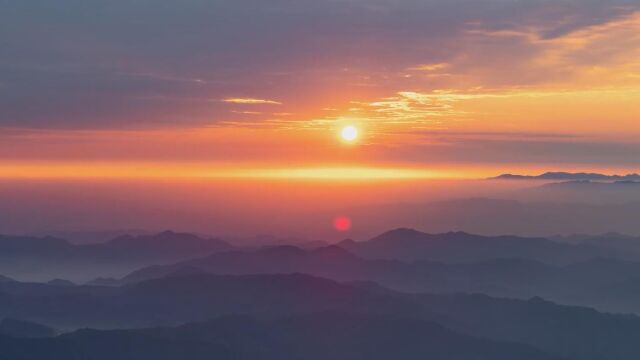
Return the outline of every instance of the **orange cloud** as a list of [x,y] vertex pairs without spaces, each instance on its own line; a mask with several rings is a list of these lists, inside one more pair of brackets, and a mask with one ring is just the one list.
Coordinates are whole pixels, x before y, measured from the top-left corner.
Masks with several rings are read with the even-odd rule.
[[416,66],[409,69],[410,70],[422,71],[431,72],[448,68],[451,65],[447,63],[435,63],[431,64],[421,64]]
[[227,103],[240,104],[263,104],[276,105],[280,105],[283,103],[272,100],[261,99],[251,98],[228,98],[223,100],[223,101]]
[[[487,30],[480,28],[471,28],[467,32],[468,37],[464,41],[466,54],[459,57],[453,65],[454,69],[458,74],[455,81],[464,81],[469,87],[476,83],[485,86],[516,87],[545,87],[554,86],[569,89],[583,89],[587,87],[613,88],[617,86],[640,86],[637,76],[640,72],[640,12],[633,12],[626,16],[612,19],[606,22],[577,28],[564,34],[548,36],[549,29],[541,26],[527,25],[520,28],[504,30]],[[510,61],[504,66],[499,65],[504,61]]]

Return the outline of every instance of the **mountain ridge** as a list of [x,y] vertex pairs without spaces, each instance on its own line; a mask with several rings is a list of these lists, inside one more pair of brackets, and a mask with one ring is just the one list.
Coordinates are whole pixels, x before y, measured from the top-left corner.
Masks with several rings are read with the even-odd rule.
[[547,172],[537,175],[524,175],[505,173],[488,179],[493,180],[572,180],[576,181],[585,180],[633,180],[640,181],[640,174],[633,173],[622,175],[609,175],[598,173],[592,173],[578,172],[574,173],[570,172]]

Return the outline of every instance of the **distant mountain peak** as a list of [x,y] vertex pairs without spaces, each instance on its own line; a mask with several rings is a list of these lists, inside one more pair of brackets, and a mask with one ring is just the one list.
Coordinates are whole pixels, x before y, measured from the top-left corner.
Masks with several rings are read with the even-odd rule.
[[396,229],[390,230],[381,234],[377,237],[385,237],[406,236],[418,236],[425,235],[425,233],[424,233],[412,228],[398,228]]
[[383,233],[370,240],[374,242],[379,241],[397,242],[398,241],[421,241],[436,239],[445,239],[476,238],[481,238],[481,236],[472,234],[462,231],[454,231],[438,234],[432,234],[409,228],[400,228],[392,230]]
[[640,181],[640,174],[634,173],[623,175],[609,175],[598,173],[594,173],[578,172],[574,173],[568,172],[546,172],[539,175],[523,175],[507,173],[494,177],[488,179],[493,180],[549,180],[582,181]]
[[186,237],[191,238],[197,238],[198,236],[194,234],[190,233],[182,232],[178,232],[171,230],[166,230],[154,235],[156,236],[154,237],[167,239],[178,238]]
[[349,246],[357,243],[356,241],[350,238],[348,238],[341,241],[336,244],[338,246]]
[[6,276],[0,275],[0,283],[7,282],[14,282],[17,281],[11,278]]
[[180,247],[187,244],[194,246],[216,246],[223,248],[232,249],[231,245],[221,240],[213,238],[203,238],[191,233],[182,233],[169,230],[168,230],[152,235],[140,235],[136,236],[126,235],[120,236],[108,242],[107,244],[122,246],[157,246],[162,245],[170,247]]

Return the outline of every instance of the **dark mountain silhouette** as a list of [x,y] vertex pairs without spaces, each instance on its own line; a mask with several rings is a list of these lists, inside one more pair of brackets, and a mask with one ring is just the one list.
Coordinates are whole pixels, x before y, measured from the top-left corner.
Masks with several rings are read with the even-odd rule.
[[572,359],[615,359],[632,358],[638,354],[638,346],[632,344],[640,333],[636,327],[639,318],[635,316],[603,314],[589,308],[562,306],[537,298],[524,301],[491,298],[485,295],[415,295],[423,305],[439,316],[436,321],[452,329],[492,339],[498,338],[503,340],[516,342],[520,341],[557,355]]
[[104,243],[118,237],[129,236],[152,235],[157,232],[139,229],[113,229],[111,230],[76,231],[67,231],[53,230],[36,232],[27,234],[27,235],[37,237],[43,237],[50,236],[67,240],[75,244],[89,244]]
[[389,300],[381,297],[370,296],[368,292],[331,281],[300,274],[285,275],[218,276],[200,273],[151,280],[120,287],[83,286],[63,287],[32,283],[17,283],[5,284],[0,288],[0,317],[10,317],[24,319],[63,328],[93,327],[106,328],[133,327],[165,325],[208,319],[227,314],[259,313],[279,315],[344,307],[365,309],[378,304],[378,298],[385,303]]
[[265,234],[249,237],[225,237],[224,240],[235,245],[236,246],[244,248],[258,248],[266,246],[277,246],[290,245],[306,249],[309,249],[328,246],[328,242],[321,240],[311,240],[303,238],[289,237],[281,237]]
[[220,345],[187,340],[171,341],[167,339],[160,339],[130,332],[99,332],[86,330],[70,336],[66,335],[49,339],[28,339],[0,336],[0,346],[3,358],[15,360],[110,360],[114,359],[127,360],[166,360],[185,359],[194,360],[231,359],[229,352]]
[[[167,264],[235,249],[232,245],[220,240],[201,238],[195,235],[167,231],[153,236],[124,236],[103,244],[74,245],[60,239],[0,236],[0,272],[11,277],[32,281],[49,281],[53,279],[66,279],[78,283],[101,277],[106,280],[92,284],[105,285],[113,283],[109,278],[121,277],[136,269],[153,264]],[[629,251],[618,246],[608,246],[607,242],[570,244],[552,241],[542,238],[527,238],[512,236],[481,236],[460,232],[456,232],[432,235],[407,229],[398,229],[378,236],[367,242],[343,241],[340,246],[362,257],[369,258],[397,258],[403,260],[416,260],[423,259],[446,262],[468,262],[488,260],[499,258],[523,258],[557,264],[563,264],[590,259],[596,256],[629,260],[640,260],[640,251]]]
[[221,240],[209,238],[202,238],[192,234],[184,233],[178,233],[171,231],[166,231],[155,235],[127,236],[122,236],[114,239],[106,243],[98,244],[93,247],[87,246],[89,249],[101,254],[109,254],[110,251],[115,256],[119,256],[125,252],[133,252],[141,257],[153,257],[163,259],[174,257],[184,257],[199,253],[231,249],[231,245]]
[[44,338],[56,336],[56,332],[53,328],[32,322],[9,318],[4,318],[0,323],[0,335],[21,338]]
[[528,346],[519,344],[484,340],[456,333],[439,325],[425,321],[378,315],[356,315],[345,313],[324,313],[300,315],[273,320],[262,320],[241,316],[224,317],[216,320],[173,328],[105,331],[83,330],[46,341],[13,341],[6,339],[0,340],[4,354],[21,355],[20,359],[41,359],[47,349],[46,359],[133,359],[138,360],[155,359],[247,359],[302,359],[317,360],[388,359],[393,358],[410,359],[509,360],[513,359],[530,360],[546,360],[559,359]]
[[553,263],[567,263],[587,259],[594,256],[604,256],[608,253],[602,249],[594,249],[587,247],[574,246],[556,242],[543,238],[529,238],[513,236],[483,236],[470,234],[463,232],[452,232],[441,234],[430,234],[405,228],[386,232],[366,242],[343,241],[338,245],[356,254],[368,258],[377,258],[411,260],[428,260],[452,262],[460,262],[479,261],[498,258],[524,258]]
[[625,180],[636,181],[640,181],[640,174],[614,175],[608,175],[596,173],[580,173],[558,172],[547,172],[542,174],[533,176],[528,175],[504,174],[498,176],[490,179],[517,180],[575,180],[580,181],[584,180],[601,181],[620,181]]
[[[21,282],[7,278],[0,282],[0,318],[10,318],[5,337],[0,337],[3,354],[86,359],[95,356],[138,359],[189,356],[193,358],[332,358],[323,349],[339,349],[338,354],[385,358],[417,356],[446,359],[444,349],[459,347],[461,351],[447,354],[460,359],[489,358],[552,358],[574,360],[635,360],[640,350],[640,317],[608,314],[578,305],[616,312],[640,312],[640,263],[621,259],[635,257],[635,237],[607,234],[599,237],[587,236],[566,241],[510,236],[481,236],[460,232],[428,234],[406,228],[386,232],[366,242],[344,241],[337,245],[307,249],[290,246],[271,246],[258,249],[237,250],[228,245],[212,250],[207,240],[191,235],[168,232],[153,236],[119,238],[104,244],[77,246],[55,238],[45,238],[42,248],[36,239],[8,240],[3,244],[8,254],[39,253],[42,259],[58,259],[62,269],[68,260],[72,267],[90,260],[97,264],[131,264],[148,261],[173,263],[145,267],[119,280],[104,278],[93,285],[75,285],[63,279],[44,283]],[[49,339],[25,339],[37,333],[39,324],[67,331],[80,328],[117,329],[148,328],[143,330],[79,331]],[[185,326],[177,325],[210,319],[216,320]],[[191,249],[183,252],[180,244],[190,244]],[[67,253],[57,251],[62,248],[73,248]],[[155,243],[162,250],[154,254]]]
[[122,236],[105,243],[81,245],[75,245],[61,239],[49,237],[42,238],[18,236],[0,236],[0,272],[25,279],[46,280],[61,278],[84,281],[100,276],[120,276],[138,267],[158,263],[168,263],[225,250],[233,249],[231,245],[221,240],[203,238],[190,234],[167,231],[154,235],[132,236]]
[[[203,258],[185,261],[170,265],[152,266],[138,270],[110,285],[132,283],[161,277],[202,273],[239,275],[260,274],[280,274],[303,273],[343,281],[371,281],[399,291],[443,293],[458,292],[488,294],[494,296],[520,298],[524,299],[539,296],[562,303],[588,306],[607,311],[640,313],[640,286],[625,282],[635,280],[640,270],[640,263],[602,258],[594,258],[566,265],[551,265],[533,260],[518,258],[502,258],[465,263],[447,263],[421,260],[406,262],[390,259],[363,259],[338,246],[333,246],[311,250],[305,250],[290,246],[265,248],[255,251],[238,251],[217,253]],[[400,251],[413,255],[433,249],[432,253],[438,256],[440,236],[429,237],[427,241],[434,240],[422,247],[423,233],[407,230],[398,230],[378,239],[386,247],[374,247],[375,254],[383,254],[386,250],[391,256],[400,255]],[[494,237],[485,243],[484,238],[464,234],[466,241],[476,242],[475,247],[484,246],[491,248]],[[505,237],[499,239],[494,247],[512,249],[503,246],[503,242],[548,241]],[[394,236],[409,233],[415,237],[404,236],[395,244],[398,248],[389,247],[388,241],[396,241]],[[621,291],[624,285],[628,289],[625,297],[613,296],[609,294]],[[517,251],[529,251],[529,255],[535,255],[535,248],[525,245]],[[453,253],[460,244],[446,250]],[[545,245],[553,249],[558,245],[554,243]],[[416,248],[414,241],[420,242],[417,250],[409,251]],[[347,245],[354,246],[354,242],[346,241]]]
[[[287,273],[298,272],[313,274],[346,280],[369,280],[374,276],[376,281],[382,281],[378,276],[401,274],[400,278],[423,280],[426,269],[431,273],[438,268],[447,268],[448,265],[439,262],[459,263],[464,262],[491,262],[497,259],[514,259],[531,260],[530,265],[539,262],[566,264],[609,255],[614,258],[623,253],[617,249],[608,249],[604,243],[596,245],[585,244],[576,245],[553,241],[542,238],[527,238],[512,236],[487,237],[459,232],[433,235],[410,229],[398,229],[385,233],[365,242],[346,240],[336,245],[309,250],[305,250],[292,246],[276,246],[253,250],[221,252],[202,258],[189,260],[170,265],[153,266],[136,271],[124,278],[124,283],[167,275],[185,268],[195,268],[212,273],[225,274]],[[407,264],[417,260],[430,260],[417,264]],[[506,265],[505,260],[500,260],[497,264]]]
[[274,246],[255,250],[224,252],[197,259],[189,260],[171,265],[161,265],[140,269],[128,275],[122,279],[122,283],[127,283],[156,278],[178,273],[198,271],[219,274],[260,274],[301,273],[323,275],[327,276],[331,274],[337,275],[341,273],[353,273],[355,277],[347,280],[360,280],[358,273],[369,269],[367,261],[356,256],[338,246],[332,246],[310,250],[306,250],[291,246]]
[[[44,284],[24,284],[1,290],[0,309],[7,313],[0,316],[25,319],[62,328],[77,327],[133,327],[167,325],[198,321],[236,314],[243,314],[268,321],[320,312],[335,312],[357,317],[379,316],[385,319],[407,319],[416,322],[418,328],[432,329],[432,325],[418,325],[424,322],[437,323],[460,334],[492,340],[520,343],[534,347],[555,356],[578,360],[635,360],[640,350],[640,318],[632,315],[616,315],[600,313],[592,309],[559,305],[536,298],[529,300],[513,300],[493,298],[485,295],[435,295],[398,293],[369,284],[346,284],[301,274],[276,275],[219,276],[204,274],[193,274],[188,276],[167,277],[119,287],[58,287]],[[239,325],[236,331],[255,336],[254,341],[264,340],[263,334]],[[136,337],[131,342],[140,342],[140,349],[155,344],[145,337],[141,339]],[[363,333],[358,339],[371,346],[367,339],[380,339],[374,334]],[[407,330],[384,324],[400,335]],[[344,332],[326,330],[330,335],[339,337]],[[291,331],[304,333],[308,326]],[[185,335],[187,340],[196,341],[194,335]],[[394,339],[391,332],[384,335]],[[95,343],[105,343],[99,338]]]

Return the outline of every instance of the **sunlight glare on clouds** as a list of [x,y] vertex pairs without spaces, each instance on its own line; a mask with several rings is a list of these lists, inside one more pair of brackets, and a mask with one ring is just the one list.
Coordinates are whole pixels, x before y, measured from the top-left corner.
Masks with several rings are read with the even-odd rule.
[[240,104],[260,105],[264,104],[273,105],[281,105],[282,103],[277,101],[271,100],[262,99],[250,98],[228,98],[223,100],[223,101],[227,103]]
[[[422,134],[432,131],[488,133],[559,133],[593,137],[596,144],[621,136],[640,136],[637,114],[640,110],[640,2],[619,0],[603,2],[477,0],[471,10],[445,0],[428,1],[399,0],[395,1],[315,1],[293,4],[285,0],[247,6],[235,1],[220,9],[210,2],[188,1],[190,5],[166,4],[170,14],[177,11],[176,28],[187,27],[193,30],[176,37],[160,13],[149,13],[144,1],[125,5],[111,2],[114,11],[102,12],[100,6],[72,7],[57,1],[40,19],[34,17],[35,2],[17,2],[14,11],[0,12],[8,31],[0,74],[5,88],[12,89],[0,103],[0,154],[15,160],[51,159],[59,161],[86,160],[88,164],[132,158],[142,161],[198,161],[206,158],[218,162],[286,165],[294,159],[308,169],[339,162],[377,164],[401,162],[438,152],[441,163],[471,165],[467,156],[454,155],[467,152],[470,142],[445,142]],[[58,12],[85,19],[84,11],[101,13],[103,26],[122,30],[103,32],[57,17]],[[484,139],[485,163],[498,164],[500,142]],[[146,18],[149,31],[139,31],[135,22],[123,20],[121,13]],[[52,31],[39,31],[39,39],[19,36],[46,24]],[[564,150],[578,164],[584,157],[584,152]],[[567,149],[575,145],[575,138],[555,139]],[[7,132],[9,128],[25,131],[20,141]],[[356,127],[346,136],[340,135],[347,124]],[[77,43],[72,53],[61,39]],[[251,21],[224,21],[230,15]],[[430,151],[416,150],[419,146],[438,146]],[[71,137],[73,141],[57,141],[56,136]],[[612,160],[593,156],[602,165]],[[415,165],[433,166],[433,159]],[[526,154],[526,142],[518,145]],[[80,39],[66,34],[84,34]]]

